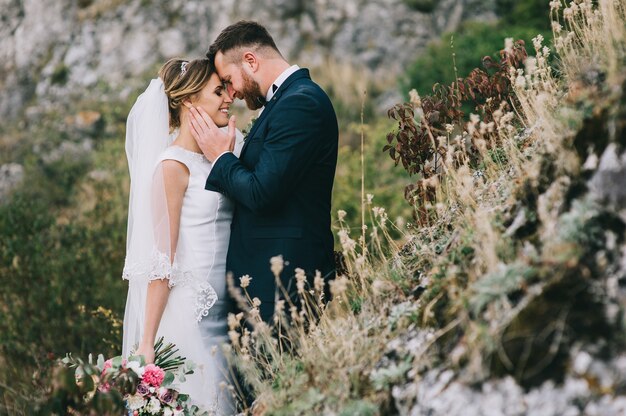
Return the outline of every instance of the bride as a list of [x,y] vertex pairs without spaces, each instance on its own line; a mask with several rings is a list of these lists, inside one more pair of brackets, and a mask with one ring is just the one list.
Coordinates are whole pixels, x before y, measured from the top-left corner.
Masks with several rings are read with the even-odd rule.
[[159,70],[159,78],[152,80],[146,91],[139,96],[129,115],[127,124],[126,149],[131,179],[126,260],[122,277],[130,281],[124,321],[123,356],[144,355],[147,363],[154,362],[154,342],[161,335],[166,341],[176,344],[180,354],[198,366],[179,387],[180,391],[190,395],[193,401],[214,413],[233,414],[233,401],[229,392],[224,388],[227,367],[219,346],[227,341],[227,321],[228,305],[226,292],[225,271],[233,204],[220,193],[204,190],[205,183],[212,166],[202,154],[191,133],[188,121],[190,105],[203,108],[218,126],[226,127],[232,139],[231,149],[238,156],[243,140],[241,133],[235,129],[234,115],[229,120],[228,111],[232,101],[208,59],[185,60],[171,59]]

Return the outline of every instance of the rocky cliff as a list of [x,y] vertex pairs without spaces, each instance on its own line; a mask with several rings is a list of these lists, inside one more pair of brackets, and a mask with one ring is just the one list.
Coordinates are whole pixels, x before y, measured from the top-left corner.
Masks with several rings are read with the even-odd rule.
[[219,0],[211,1],[189,0],[156,1],[148,0],[0,0],[0,118],[17,117],[26,106],[35,104],[40,107],[57,106],[73,97],[82,96],[104,84],[121,93],[143,74],[169,57],[202,55],[221,29],[238,19],[254,19],[267,26],[284,54],[303,66],[322,66],[327,58],[366,68],[378,74],[399,74],[407,63],[412,61],[429,41],[443,32],[453,30],[465,19],[493,19],[494,0],[446,0],[438,1],[376,0],[316,1],[294,0]]

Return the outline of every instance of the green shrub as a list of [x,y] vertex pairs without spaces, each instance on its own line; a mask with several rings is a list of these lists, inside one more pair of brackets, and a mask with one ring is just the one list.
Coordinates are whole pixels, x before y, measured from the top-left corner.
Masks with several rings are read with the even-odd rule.
[[[111,354],[118,352],[120,336],[120,319],[125,298],[125,288],[120,276],[124,243],[122,221],[108,222],[106,213],[96,209],[93,216],[93,227],[83,223],[59,223],[43,201],[18,194],[9,203],[0,207],[0,304],[5,305],[0,311],[0,359],[7,361],[0,371],[0,385],[19,386],[21,381],[27,391],[33,388],[26,383],[33,374],[44,375],[55,357],[63,356],[67,351],[85,355],[89,352],[96,351]],[[35,379],[35,385],[39,385],[42,380]]]
[[59,64],[59,65],[55,67],[53,74],[51,76],[51,83],[53,84],[57,84],[64,85],[67,81],[69,74],[69,68],[63,64]]
[[523,26],[546,30],[550,30],[549,6],[550,0],[526,0],[522,1],[516,0],[496,0],[496,11],[503,21],[507,24],[518,26]]
[[428,13],[432,12],[435,8],[436,4],[435,0],[404,0],[405,4],[409,7],[413,9],[424,13]]
[[[6,132],[19,139],[13,155],[25,166],[25,177],[22,186],[0,204],[0,319],[0,399],[0,414],[32,414],[31,405],[39,398],[50,381],[52,364],[68,352],[86,355],[92,351],[114,356],[121,350],[121,322],[126,296],[126,286],[121,276],[125,252],[127,189],[123,181],[127,176],[123,141],[109,139],[123,137],[122,123],[115,123],[117,108],[107,108],[104,104],[100,109],[108,126],[91,132],[72,131],[58,116],[47,114],[23,131]],[[74,149],[70,143],[80,143],[89,137],[96,145],[95,153]],[[88,173],[96,168],[104,173],[96,179],[89,178]],[[60,146],[68,142],[73,153]]]
[[[399,216],[410,221],[412,214],[412,209],[403,198],[402,191],[412,180],[404,170],[396,166],[392,160],[382,153],[382,149],[386,142],[386,133],[393,127],[389,120],[379,120],[364,126],[365,131],[364,135],[365,193],[374,195],[371,205],[366,204],[365,222],[370,231],[372,227],[371,215],[373,206],[379,206],[386,209],[390,220],[395,221]],[[345,220],[355,234],[351,237],[356,238],[360,232],[361,222],[361,152],[359,148],[345,145],[339,148],[337,171],[333,190],[332,211],[333,220],[337,220],[337,210],[343,210],[347,213]],[[352,123],[351,128],[354,134],[360,134],[360,125]]]
[[422,95],[431,94],[434,83],[448,85],[458,77],[466,77],[473,68],[481,67],[482,58],[486,56],[499,57],[499,51],[504,48],[505,38],[512,37],[516,40],[520,39],[525,41],[528,53],[533,55],[531,39],[540,33],[549,38],[547,32],[525,26],[509,26],[501,24],[492,24],[476,22],[469,22],[462,25],[456,33],[450,33],[443,35],[441,39],[430,44],[422,55],[409,67],[400,82],[402,90],[406,95],[410,89],[414,88]]

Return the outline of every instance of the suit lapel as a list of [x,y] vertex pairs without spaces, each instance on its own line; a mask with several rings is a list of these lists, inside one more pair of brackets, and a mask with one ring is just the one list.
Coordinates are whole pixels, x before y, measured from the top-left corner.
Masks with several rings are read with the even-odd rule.
[[[275,93],[271,100],[265,105],[261,114],[252,127],[251,131],[248,133],[247,137],[252,138],[254,134],[263,121],[267,116],[275,104],[278,100],[294,81],[303,78],[310,78],[308,69],[300,69],[295,72],[285,80]],[[249,139],[245,141],[245,142],[240,153],[240,158],[243,157],[248,146]]]

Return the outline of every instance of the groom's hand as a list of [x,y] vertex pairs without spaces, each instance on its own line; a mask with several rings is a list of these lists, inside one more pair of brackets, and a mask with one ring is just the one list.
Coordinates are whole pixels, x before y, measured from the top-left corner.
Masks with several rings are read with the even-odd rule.
[[218,157],[224,153],[233,151],[235,142],[235,115],[231,116],[229,120],[227,132],[222,131],[202,108],[198,107],[190,107],[190,121],[191,132],[205,156],[210,162],[214,162]]

